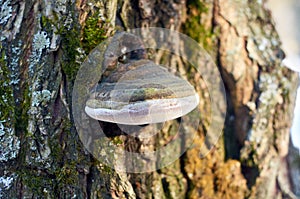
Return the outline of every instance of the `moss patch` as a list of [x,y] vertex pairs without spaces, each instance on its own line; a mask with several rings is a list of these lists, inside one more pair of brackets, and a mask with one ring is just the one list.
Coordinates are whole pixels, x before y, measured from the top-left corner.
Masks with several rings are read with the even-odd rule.
[[99,44],[105,39],[106,39],[106,33],[107,33],[99,16],[99,12],[96,12],[88,18],[85,23],[85,25],[83,29],[82,40],[82,45],[83,49],[87,52],[89,52]]
[[[81,57],[79,52],[81,48],[87,54],[105,39],[106,39],[107,30],[102,26],[106,23],[102,23],[99,19],[99,12],[95,12],[94,14],[87,18],[84,26],[80,28],[79,24],[75,23],[71,26],[67,27],[61,24],[61,28],[58,28],[57,34],[61,35],[61,44],[63,55],[62,69],[66,75],[69,80],[73,81],[76,77],[77,72],[80,67],[80,63],[77,62],[78,57]],[[55,25],[55,23],[45,18],[43,18],[42,22],[44,27],[49,27],[49,23]]]
[[18,172],[18,174],[22,180],[22,181],[29,189],[33,194],[40,197],[45,196],[47,195],[45,194],[47,193],[43,192],[51,187],[52,179],[47,176],[46,175],[35,170],[28,169],[24,169],[22,172]]
[[24,87],[23,99],[21,104],[19,105],[21,106],[17,106],[15,110],[16,122],[16,131],[19,132],[26,132],[28,124],[28,111],[30,107],[30,102],[29,87],[27,84],[25,88]]
[[7,118],[11,118],[14,112],[13,101],[13,92],[12,88],[9,83],[10,82],[9,75],[9,70],[6,64],[4,51],[2,54],[0,60],[0,105],[0,121],[7,120]]
[[62,69],[66,75],[69,80],[74,80],[78,71],[80,66],[76,61],[76,57],[79,53],[77,49],[80,48],[80,33],[79,28],[75,26],[70,30],[69,31],[66,27],[62,27],[59,31],[59,33],[62,37],[62,46],[63,56]]
[[188,0],[187,3],[187,7],[188,9],[187,14],[188,16],[186,22],[182,25],[183,32],[195,40],[199,43],[207,50],[211,49],[213,44],[212,39],[214,35],[213,30],[207,29],[201,22],[202,17],[202,13],[207,13],[208,9],[204,3],[199,0]]

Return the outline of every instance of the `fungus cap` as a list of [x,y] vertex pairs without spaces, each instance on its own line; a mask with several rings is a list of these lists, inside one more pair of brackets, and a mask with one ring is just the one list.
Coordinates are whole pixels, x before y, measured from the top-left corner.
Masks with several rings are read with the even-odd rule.
[[180,117],[194,110],[200,101],[198,95],[191,84],[187,81],[169,72],[164,68],[148,60],[140,60],[132,63],[120,65],[109,76],[102,79],[100,83],[95,87],[86,103],[85,112],[91,117],[98,120],[129,125],[138,125],[163,122]]

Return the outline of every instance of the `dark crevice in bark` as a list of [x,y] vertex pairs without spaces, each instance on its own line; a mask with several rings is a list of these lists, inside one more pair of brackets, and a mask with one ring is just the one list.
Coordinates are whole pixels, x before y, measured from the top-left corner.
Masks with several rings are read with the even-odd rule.
[[189,179],[186,171],[185,170],[185,166],[184,168],[185,164],[186,154],[185,152],[181,157],[180,160],[180,166],[181,172],[183,176],[186,180],[187,184],[186,187],[187,185],[187,189],[185,193],[185,198],[189,198],[189,193],[191,189],[192,185],[192,183]]
[[247,185],[248,189],[250,189],[255,185],[257,177],[259,177],[260,172],[258,167],[257,166],[255,167],[250,167],[243,165],[242,166],[242,172],[244,176],[247,181]]
[[169,190],[169,184],[164,176],[161,180],[163,189],[166,197],[169,198],[170,198],[169,192],[170,188]]
[[[236,138],[235,133],[235,125],[233,121],[235,116],[232,106],[231,100],[227,100],[227,107],[228,107],[227,111],[227,115],[225,119],[224,137],[225,151],[225,158],[226,160],[230,159],[234,159],[239,160],[240,158],[240,151],[242,147]],[[228,96],[229,94],[227,91],[226,95]]]
[[[220,51],[217,51],[216,60],[216,64],[220,72],[221,78],[223,81],[225,88],[226,94],[226,98],[227,106],[225,122],[224,129],[223,128],[224,134],[225,154],[225,158],[226,160],[230,159],[234,159],[239,160],[240,158],[240,151],[242,147],[242,146],[238,141],[235,135],[236,135],[235,123],[234,123],[236,115],[235,116],[234,109],[232,99],[232,97],[229,85],[233,83],[228,83],[228,74],[225,74],[220,60],[221,54],[220,56]],[[219,39],[217,43],[218,45],[217,49],[220,49],[220,41]]]
[[86,183],[86,189],[87,199],[90,199],[91,198],[91,194],[93,181],[93,167],[95,166],[91,166],[89,169],[89,172],[86,176],[87,179],[86,180],[87,185]]

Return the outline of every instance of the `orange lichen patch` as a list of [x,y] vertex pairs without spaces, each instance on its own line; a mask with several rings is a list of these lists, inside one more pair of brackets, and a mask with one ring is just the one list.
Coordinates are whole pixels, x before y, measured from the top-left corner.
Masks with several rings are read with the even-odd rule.
[[214,199],[215,198],[229,199],[234,198],[236,199],[241,198],[245,198],[245,196],[248,192],[246,181],[241,172],[241,166],[239,162],[235,160],[230,160],[224,163],[224,152],[221,150],[214,150],[209,153],[205,158],[200,158],[199,153],[203,142],[203,138],[195,140],[193,148],[186,152],[186,157],[185,170],[190,181],[189,194],[189,198],[193,198],[197,199],[201,198],[205,199],[210,198]]
[[240,162],[239,162],[235,160],[230,160],[225,163],[220,165],[217,169],[215,173],[216,177],[216,187],[218,191],[217,194],[217,198],[227,199],[231,199],[233,198],[235,199],[244,198],[248,191],[245,178],[244,177],[241,172],[241,167]]
[[191,181],[191,185],[189,193],[189,198],[213,198],[215,194],[214,191],[214,174],[213,172],[215,163],[223,159],[215,151],[209,154],[203,159],[200,158],[200,149],[203,143],[203,138],[201,139],[194,140],[193,148],[186,152],[186,159],[185,170],[190,181]]

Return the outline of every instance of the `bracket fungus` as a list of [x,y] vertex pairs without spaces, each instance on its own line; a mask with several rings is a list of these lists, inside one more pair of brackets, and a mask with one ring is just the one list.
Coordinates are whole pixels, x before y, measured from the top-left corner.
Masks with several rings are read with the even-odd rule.
[[[144,53],[140,53],[137,59],[128,60],[124,63],[116,62],[118,56],[113,56],[113,54],[102,63],[108,67],[108,73],[104,71],[101,80],[92,90],[88,100],[85,105],[85,112],[91,117],[97,120],[128,125],[140,125],[154,123],[160,123],[180,117],[192,111],[199,104],[199,97],[191,84],[187,81],[171,73],[165,68],[156,64],[149,60],[145,59]],[[128,38],[128,33],[122,36]],[[121,45],[121,49],[126,47]],[[123,39],[117,41],[125,40]]]

